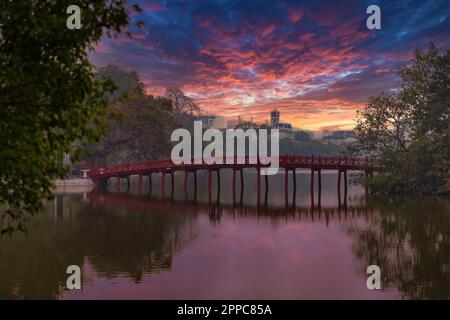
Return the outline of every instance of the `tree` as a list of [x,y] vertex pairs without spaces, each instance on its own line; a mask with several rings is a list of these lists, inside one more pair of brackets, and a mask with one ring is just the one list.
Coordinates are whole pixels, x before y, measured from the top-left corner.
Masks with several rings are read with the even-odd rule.
[[[69,0],[47,1],[23,0],[19,1],[0,1],[1,40],[0,45],[0,135],[2,139],[0,154],[0,204],[4,209],[4,226],[2,233],[24,229],[24,223],[28,217],[43,209],[43,199],[52,197],[53,179],[57,177],[64,177],[67,168],[62,167],[63,154],[70,154],[75,161],[80,159],[86,144],[98,141],[106,129],[107,102],[103,93],[112,89],[111,83],[95,80],[94,70],[88,59],[88,53],[94,49],[93,45],[104,36],[110,37],[117,36],[128,23],[130,18],[126,0],[99,1],[78,0],[77,4],[81,9],[82,29],[69,30],[66,26],[67,8],[74,2]],[[136,11],[140,11],[139,6],[134,6]]]
[[156,97],[146,94],[138,73],[134,71],[127,72],[115,66],[110,65],[99,69],[98,78],[111,81],[115,84],[117,95],[109,96],[110,100],[109,109],[121,117],[110,119],[106,136],[102,141],[100,151],[107,155],[109,163],[120,163],[162,158],[170,155],[171,144],[170,135],[177,125],[173,113],[172,100],[162,97]]
[[167,88],[165,96],[172,100],[174,111],[177,114],[191,114],[200,112],[199,108],[192,98],[185,96],[181,89],[171,87],[173,88]]
[[366,106],[362,109],[357,111],[357,119],[354,132],[358,135],[358,143],[356,147],[360,150],[373,156],[378,156],[389,151],[395,151],[404,152],[411,139],[412,120],[410,108],[406,108],[400,99],[396,94],[384,92],[370,98]]
[[311,136],[306,132],[302,130],[297,130],[295,133],[295,140],[297,141],[301,141],[305,142],[307,141],[311,141]]
[[373,191],[389,193],[439,194],[450,193],[450,50],[443,54],[439,54],[438,50],[432,43],[427,53],[423,53],[417,50],[411,64],[398,71],[401,80],[399,89],[393,93],[382,93],[370,98],[368,104],[357,114],[357,124],[354,130],[354,135],[357,140],[353,147],[353,152],[360,155],[374,155],[378,156],[384,169],[372,182]]
[[114,102],[126,98],[131,92],[137,88],[142,94],[144,90],[144,87],[140,80],[139,74],[135,71],[131,71],[127,72],[114,65],[107,65],[107,66],[99,68],[97,75],[97,78],[103,80],[111,80],[115,87],[115,90],[112,92],[106,92],[109,102]]

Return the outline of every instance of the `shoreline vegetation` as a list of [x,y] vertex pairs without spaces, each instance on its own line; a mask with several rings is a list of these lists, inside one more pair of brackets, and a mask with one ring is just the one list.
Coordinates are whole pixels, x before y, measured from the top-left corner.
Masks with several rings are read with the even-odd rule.
[[356,142],[350,147],[353,155],[370,155],[378,158],[384,169],[371,180],[370,187],[373,192],[378,194],[449,195],[450,191],[450,49],[441,55],[432,42],[427,52],[416,51],[409,65],[399,70],[398,74],[400,81],[398,88],[372,96],[364,107],[357,111],[356,125],[353,132]]

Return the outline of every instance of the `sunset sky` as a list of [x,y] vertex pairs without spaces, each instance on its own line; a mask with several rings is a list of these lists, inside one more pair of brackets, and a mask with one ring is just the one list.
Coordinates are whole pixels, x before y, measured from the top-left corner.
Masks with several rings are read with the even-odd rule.
[[[281,120],[305,129],[342,128],[347,129],[352,127],[356,109],[364,105],[368,97],[380,91],[395,88],[398,82],[395,72],[397,68],[406,64],[416,48],[425,49],[432,40],[441,51],[450,49],[450,1],[380,1],[370,0],[322,1],[216,0],[174,1],[151,0],[130,2],[140,4],[145,12],[133,15],[133,20],[144,20],[145,26],[140,30],[130,27],[133,38],[106,39],[97,46],[90,59],[97,66],[115,64],[125,69],[138,71],[148,92],[156,95],[164,93],[166,87],[178,87],[195,100],[205,113],[220,114],[233,118],[241,115],[244,119],[262,121],[268,118],[270,109],[276,108],[281,111]],[[366,8],[371,4],[377,4],[381,7],[382,30],[368,30],[366,26]]]

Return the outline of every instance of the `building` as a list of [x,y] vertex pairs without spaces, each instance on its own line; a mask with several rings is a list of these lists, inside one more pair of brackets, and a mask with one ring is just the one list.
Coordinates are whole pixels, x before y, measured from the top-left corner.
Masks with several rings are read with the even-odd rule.
[[220,129],[226,129],[228,126],[228,122],[226,117],[218,115],[199,115],[197,119],[198,120],[202,121],[203,128],[207,129],[211,128]]
[[278,129],[291,129],[293,128],[291,124],[289,123],[284,122],[280,122],[280,112],[277,110],[275,109],[270,112],[271,118],[271,128]]
[[272,110],[270,114],[271,116],[271,128],[278,129],[279,129],[279,138],[282,139],[288,139],[293,140],[295,137],[295,131],[290,123],[280,122],[280,113],[278,110],[274,109],[275,110]]
[[244,129],[242,130],[251,129],[259,129],[260,127],[261,126],[252,121],[240,121],[235,127],[235,129]]
[[283,128],[279,128],[279,138],[280,140],[285,139],[294,140],[295,138],[295,131],[291,129]]
[[281,129],[292,129],[292,125],[289,123],[284,123],[280,122],[278,125],[278,128]]
[[275,110],[272,110],[270,114],[271,114],[271,127],[277,129],[275,128],[279,128],[279,126],[280,112],[278,110],[274,109]]

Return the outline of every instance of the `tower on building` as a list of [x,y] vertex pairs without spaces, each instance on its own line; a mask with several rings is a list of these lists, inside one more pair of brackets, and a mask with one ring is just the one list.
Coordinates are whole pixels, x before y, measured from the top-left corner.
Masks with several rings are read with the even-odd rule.
[[271,127],[277,129],[275,128],[279,128],[280,112],[277,110],[275,109],[271,111]]

